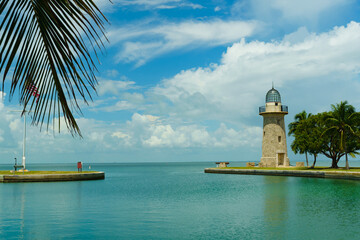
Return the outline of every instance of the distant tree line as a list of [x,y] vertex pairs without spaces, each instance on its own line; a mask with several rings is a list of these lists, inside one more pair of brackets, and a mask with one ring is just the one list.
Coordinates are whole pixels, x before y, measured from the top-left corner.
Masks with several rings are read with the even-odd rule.
[[308,158],[308,154],[313,156],[313,161],[311,168],[315,167],[317,157],[320,153],[332,160],[331,168],[338,168],[338,163],[341,158],[345,156],[346,165],[346,169],[349,169],[348,156],[354,157],[359,154],[360,146],[360,112],[356,112],[355,108],[346,101],[345,101],[335,105],[331,105],[332,111],[319,113],[315,115],[309,114],[305,111],[302,112],[295,115],[295,121],[288,125],[289,131],[289,136],[294,136],[294,140],[291,145],[291,147],[295,154],[305,154],[307,167],[309,165]]

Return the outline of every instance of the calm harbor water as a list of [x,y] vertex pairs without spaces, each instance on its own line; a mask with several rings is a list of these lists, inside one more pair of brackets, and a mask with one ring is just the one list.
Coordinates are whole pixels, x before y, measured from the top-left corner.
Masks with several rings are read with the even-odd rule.
[[[353,181],[286,177],[206,174],[202,170],[207,167],[213,167],[215,163],[144,163],[142,164],[92,164],[92,169],[106,172],[106,180],[75,182],[36,183],[22,183],[0,184],[0,239],[328,239],[360,239],[360,182]],[[74,165],[29,165],[28,169],[39,170],[53,169],[64,170],[74,170]],[[1,165],[0,169],[9,169],[9,166]]]

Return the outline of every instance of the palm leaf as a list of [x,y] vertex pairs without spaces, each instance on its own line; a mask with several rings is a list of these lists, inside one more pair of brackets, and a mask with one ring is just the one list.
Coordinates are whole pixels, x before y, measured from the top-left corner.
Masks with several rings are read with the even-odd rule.
[[[1,0],[0,5],[0,14],[3,18],[0,27],[1,34],[0,39],[0,71],[3,75],[2,91],[4,91],[5,78],[11,76],[10,101],[17,89],[19,93],[19,100],[25,110],[33,110],[33,124],[46,123],[48,128],[51,120],[59,119],[63,116],[70,133],[82,136],[73,114],[74,110],[81,113],[77,98],[81,98],[86,104],[89,99],[92,100],[91,91],[96,92],[95,87],[97,83],[95,75],[96,67],[93,58],[98,58],[97,51],[104,49],[102,38],[104,34],[104,23],[108,21],[92,0]],[[29,90],[32,85],[36,87],[40,99],[35,98]]]

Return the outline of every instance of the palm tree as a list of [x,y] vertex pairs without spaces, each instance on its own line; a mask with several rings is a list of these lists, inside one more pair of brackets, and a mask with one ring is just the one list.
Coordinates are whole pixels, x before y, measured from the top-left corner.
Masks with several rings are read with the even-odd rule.
[[339,135],[340,139],[339,147],[340,145],[340,151],[344,152],[346,157],[346,169],[349,169],[348,156],[347,144],[348,138],[351,135],[356,136],[354,129],[358,128],[360,124],[360,113],[355,111],[355,108],[346,101],[342,102],[341,100],[340,104],[331,105],[332,111],[330,115],[326,120],[329,124],[331,126],[324,131],[333,131]]
[[[307,119],[312,115],[311,113],[307,114],[307,113],[304,109],[303,111],[295,115],[294,120],[295,118],[295,121],[289,124],[288,127],[289,130],[288,135],[290,136],[295,134],[297,127],[302,120],[306,120]],[[307,166],[308,166],[308,160],[307,151],[303,149],[300,149],[300,148],[299,144],[293,143],[291,146],[292,150],[296,153],[298,152],[302,153],[300,154],[305,153]]]
[[92,0],[0,0],[0,33],[0,72],[3,76],[2,90],[3,92],[6,78],[11,78],[10,101],[17,88],[19,92],[19,101],[23,108],[23,115],[27,107],[33,112],[33,124],[37,124],[47,122],[47,128],[51,119],[59,118],[60,126],[60,116],[64,117],[67,127],[72,134],[82,136],[73,114],[73,110],[82,113],[76,98],[81,98],[87,103],[88,99],[92,100],[91,88],[94,92],[97,81],[94,74],[96,67],[93,58],[98,58],[97,52],[104,48],[103,42],[106,38],[104,34],[104,23],[108,21]]

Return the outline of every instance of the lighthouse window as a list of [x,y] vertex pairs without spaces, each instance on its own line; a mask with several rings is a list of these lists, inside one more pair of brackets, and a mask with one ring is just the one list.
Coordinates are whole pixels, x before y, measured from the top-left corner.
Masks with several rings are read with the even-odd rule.
[[280,144],[281,140],[281,136],[278,136],[278,141]]
[[265,130],[263,133],[264,137],[265,135]]
[[278,106],[278,103],[276,101],[275,106]]

